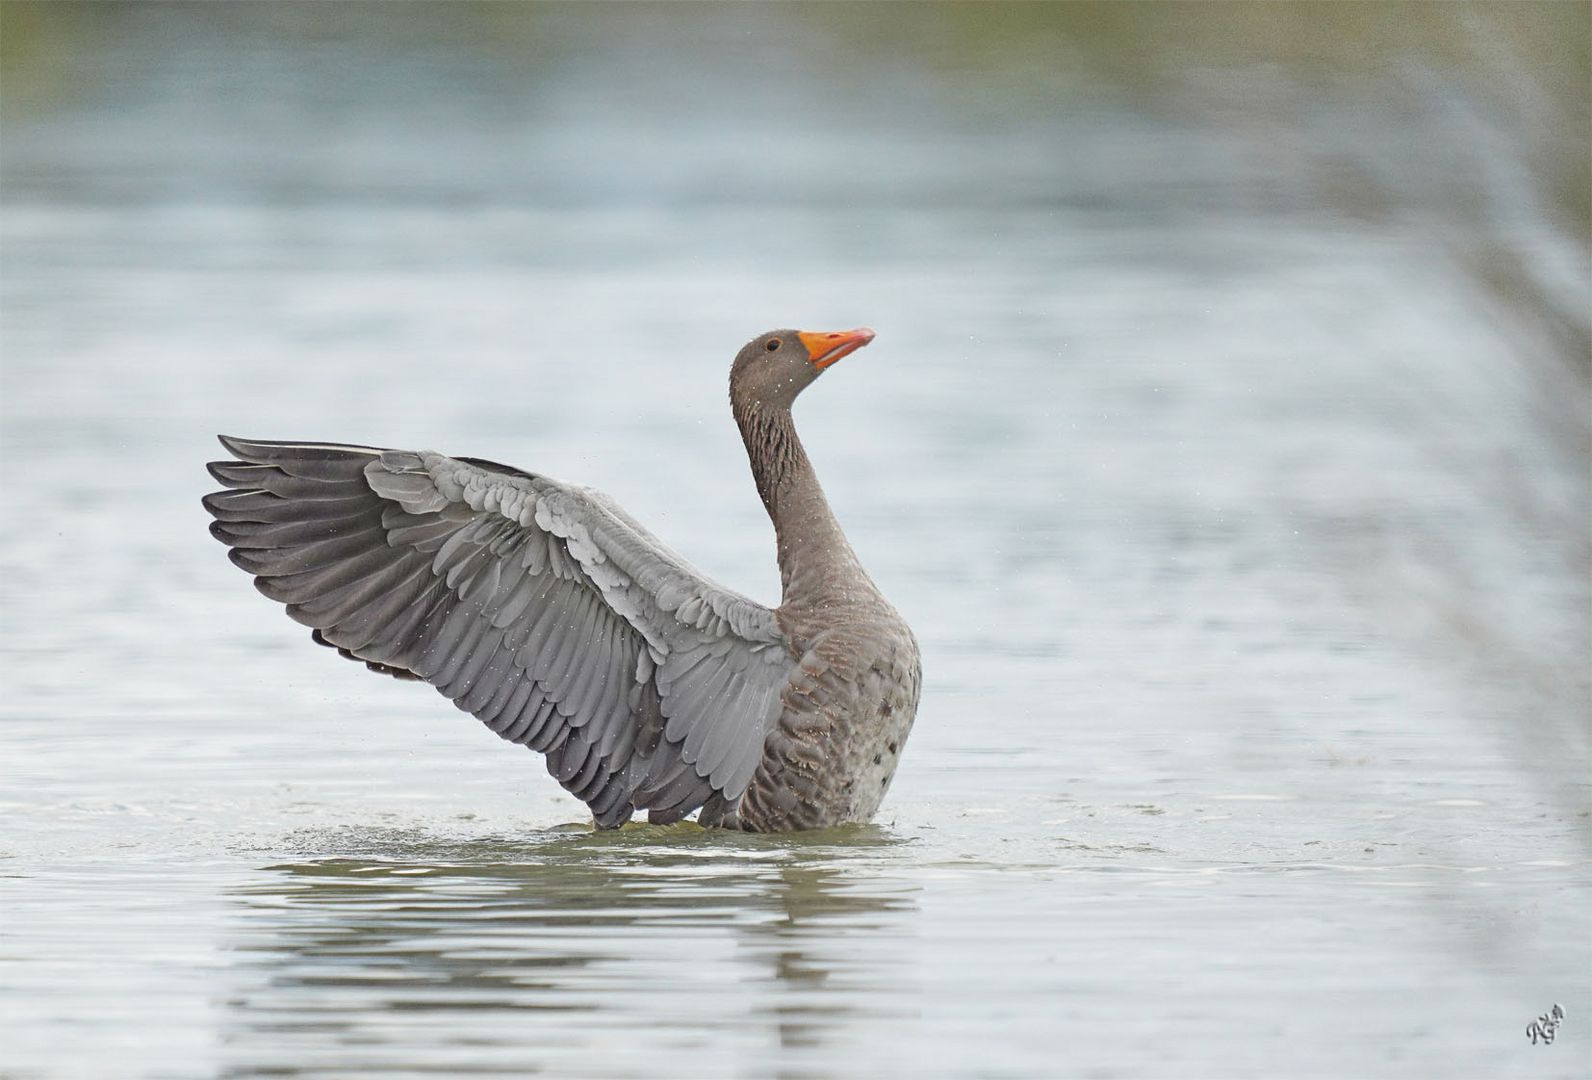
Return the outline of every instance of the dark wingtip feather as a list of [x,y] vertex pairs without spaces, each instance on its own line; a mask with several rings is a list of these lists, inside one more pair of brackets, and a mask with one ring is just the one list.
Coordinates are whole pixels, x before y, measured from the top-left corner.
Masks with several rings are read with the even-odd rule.
[[[273,450],[288,449],[295,448],[305,444],[291,441],[254,439],[218,434],[217,438],[223,447],[241,460],[258,462],[268,457]],[[314,444],[318,445],[339,445],[337,444]]]
[[270,466],[236,461],[216,461],[207,463],[206,467],[211,476],[218,481],[231,487],[241,487],[251,485],[252,477],[258,476],[260,470],[270,469]]
[[347,481],[355,478],[371,458],[386,452],[383,448],[331,442],[251,440],[230,436],[217,436],[223,446],[240,461],[254,465],[273,466],[292,476],[323,482]]
[[272,452],[273,448],[284,444],[261,440],[247,439],[235,436],[219,435],[217,437],[223,447],[236,458],[242,461],[259,464],[273,464],[275,456]]
[[[229,559],[240,568],[253,575],[263,575],[271,568],[269,562],[261,559],[258,550],[230,547],[228,553]],[[218,535],[213,524],[212,529],[213,535]]]
[[343,456],[350,453],[370,455],[386,452],[386,448],[324,440],[277,440],[249,439],[233,436],[217,435],[218,439],[227,450],[243,460],[265,462],[284,456],[292,458],[306,456],[322,458],[329,456]]
[[228,490],[209,493],[201,499],[202,504],[207,511],[217,518],[224,520],[245,520],[240,516],[240,511],[227,505],[226,500],[236,500],[240,494],[240,490],[229,488]]

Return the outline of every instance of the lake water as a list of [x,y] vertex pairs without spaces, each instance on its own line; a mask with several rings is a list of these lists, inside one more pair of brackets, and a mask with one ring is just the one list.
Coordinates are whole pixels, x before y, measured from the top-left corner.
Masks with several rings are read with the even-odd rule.
[[[1592,1038],[1592,614],[1586,231],[1587,7],[1156,8],[93,6],[4,4],[3,716],[0,734],[0,1076],[30,1078],[537,1075],[553,1077],[1585,1077]],[[432,448],[501,460],[604,489],[715,577],[767,602],[778,598],[772,543],[724,398],[728,360],[757,331],[864,324],[880,334],[803,397],[796,419],[853,546],[922,639],[926,690],[909,751],[875,825],[802,837],[719,836],[688,825],[598,834],[540,766],[423,687],[371,677],[322,648],[255,592],[204,530],[214,432]],[[1528,1043],[1525,1026],[1558,1001],[1568,1014],[1552,1047]]]

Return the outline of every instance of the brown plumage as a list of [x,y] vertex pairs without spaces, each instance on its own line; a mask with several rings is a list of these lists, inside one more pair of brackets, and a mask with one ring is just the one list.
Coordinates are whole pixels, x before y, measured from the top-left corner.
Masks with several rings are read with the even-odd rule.
[[872,330],[822,334],[774,331],[747,343],[731,368],[731,401],[760,496],[775,526],[784,597],[772,610],[718,585],[688,565],[601,493],[476,459],[345,445],[221,439],[237,461],[211,463],[211,473],[228,487],[203,500],[233,560],[321,642],[381,673],[427,681],[502,737],[545,753],[549,772],[590,807],[599,827],[614,827],[643,809],[652,821],[671,822],[699,809],[702,824],[771,832],[870,820],[884,796],[915,714],[920,684],[919,655],[912,633],[864,572],[828,505],[791,420],[793,400],[829,365],[872,340]]

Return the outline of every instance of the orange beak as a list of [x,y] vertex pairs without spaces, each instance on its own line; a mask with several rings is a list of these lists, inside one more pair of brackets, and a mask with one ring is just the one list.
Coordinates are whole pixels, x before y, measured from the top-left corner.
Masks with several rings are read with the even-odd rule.
[[866,327],[860,327],[852,330],[840,332],[801,332],[797,335],[808,351],[810,361],[817,369],[822,370],[854,351],[870,343],[875,337],[874,331]]

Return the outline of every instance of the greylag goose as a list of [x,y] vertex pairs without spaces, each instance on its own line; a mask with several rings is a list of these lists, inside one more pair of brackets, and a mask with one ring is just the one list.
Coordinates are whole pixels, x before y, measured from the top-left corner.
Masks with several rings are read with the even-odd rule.
[[730,398],[758,491],[776,532],[783,601],[773,610],[712,581],[663,544],[605,494],[481,459],[331,443],[220,439],[236,460],[211,463],[208,471],[227,488],[202,500],[230,557],[319,642],[379,673],[427,682],[504,739],[543,753],[549,773],[589,807],[598,828],[615,828],[643,810],[653,823],[674,822],[697,810],[700,824],[752,831],[813,829],[872,819],[890,783],[920,698],[920,658],[912,632],[866,574],[836,520],[792,423],[792,402],[830,365],[874,339],[870,329],[828,333],[772,330],[742,347],[730,371]]

